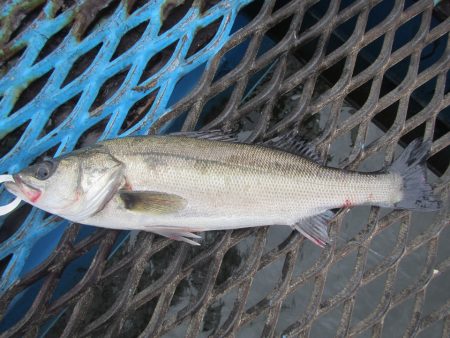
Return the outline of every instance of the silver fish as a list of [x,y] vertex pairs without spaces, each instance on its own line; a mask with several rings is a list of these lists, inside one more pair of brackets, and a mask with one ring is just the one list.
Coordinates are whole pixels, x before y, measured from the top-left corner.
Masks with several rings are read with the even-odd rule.
[[133,137],[105,141],[55,159],[46,159],[14,175],[14,182],[4,183],[9,191],[36,207],[78,223],[116,229],[135,229],[148,231],[193,244],[199,244],[192,239],[200,238],[195,232],[273,225],[289,225],[320,246],[328,243],[327,225],[334,215],[330,209],[360,205],[373,205],[427,211],[438,209],[440,203],[433,195],[432,188],[426,181],[424,164],[431,144],[413,141],[386,172],[362,173],[325,167],[305,157],[313,157],[311,149],[302,141],[291,135],[256,145],[237,143],[232,137],[222,136],[214,132],[180,135]]

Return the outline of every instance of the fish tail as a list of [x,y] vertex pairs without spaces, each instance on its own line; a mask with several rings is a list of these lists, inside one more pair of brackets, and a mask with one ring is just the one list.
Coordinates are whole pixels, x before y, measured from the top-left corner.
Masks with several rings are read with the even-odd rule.
[[398,202],[394,204],[395,208],[412,210],[433,211],[440,209],[441,203],[434,195],[432,187],[427,181],[426,176],[426,161],[432,141],[422,142],[417,139],[408,145],[408,146],[393,164],[389,171],[400,175],[402,179],[402,199]]

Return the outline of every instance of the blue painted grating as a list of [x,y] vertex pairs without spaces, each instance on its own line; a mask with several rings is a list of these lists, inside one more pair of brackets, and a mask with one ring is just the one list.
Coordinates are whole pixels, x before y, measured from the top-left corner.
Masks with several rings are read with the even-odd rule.
[[[43,9],[43,14],[17,38],[11,48],[25,48],[19,60],[0,80],[0,134],[4,137],[18,128],[26,127],[17,143],[1,158],[0,172],[15,172],[28,165],[39,156],[53,149],[55,156],[71,151],[83,137],[86,131],[103,121],[105,126],[98,138],[103,139],[148,133],[153,123],[168,112],[173,104],[195,94],[193,90],[197,81],[201,80],[202,71],[217,52],[228,40],[239,9],[250,1],[232,1],[218,4],[202,14],[199,7],[192,6],[177,24],[160,34],[163,22],[161,12],[167,4],[163,1],[150,1],[129,15],[126,2],[120,2],[109,19],[101,22],[94,30],[80,41],[73,32],[74,28],[68,32],[56,49],[43,58],[39,57],[48,42],[74,20],[76,5],[54,17],[54,2],[48,2]],[[0,286],[0,291],[4,292],[21,275],[35,243],[43,236],[68,223],[51,217],[44,220],[46,214],[38,210],[33,210],[15,234],[0,246],[0,260],[13,254],[3,274]],[[139,116],[139,121],[127,129],[123,122],[134,104],[148,100],[145,113]],[[45,82],[37,95],[23,106],[18,108],[19,97],[29,85],[44,78]],[[216,31],[207,44],[194,53],[189,51],[198,49],[195,38],[198,31],[215,22]],[[119,56],[115,54],[122,38],[138,27],[143,31],[139,39]],[[156,56],[170,46],[172,52],[162,65],[151,65],[160,69],[147,77],[142,78],[148,64]],[[93,50],[97,52],[85,69],[73,79],[67,80],[73,66]],[[65,116],[58,116],[58,125],[51,121],[54,113],[65,104],[70,104],[72,110]],[[108,86],[108,80],[118,76],[121,83]],[[2,8],[3,17],[9,15],[13,5]],[[10,197],[8,193],[2,193],[0,203],[6,203]],[[43,257],[36,258],[30,264],[35,267]]]

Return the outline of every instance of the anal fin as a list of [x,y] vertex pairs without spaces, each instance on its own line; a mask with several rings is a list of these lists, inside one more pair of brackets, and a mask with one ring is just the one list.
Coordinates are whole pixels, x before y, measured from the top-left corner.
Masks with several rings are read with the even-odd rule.
[[329,210],[321,213],[304,219],[302,219],[292,226],[293,229],[295,229],[315,244],[321,247],[325,247],[330,241],[328,234],[328,225],[333,218],[335,217],[335,213]]

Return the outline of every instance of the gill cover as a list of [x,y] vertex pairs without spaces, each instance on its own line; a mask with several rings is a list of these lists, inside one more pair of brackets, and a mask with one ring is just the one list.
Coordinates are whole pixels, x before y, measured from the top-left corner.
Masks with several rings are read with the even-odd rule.
[[124,181],[123,174],[123,170],[124,164],[109,154],[99,149],[99,150],[78,152],[72,156],[77,156],[79,159],[79,178],[77,196],[77,201],[72,207],[65,210],[63,217],[76,222],[81,222],[100,211],[111,199],[118,190]]

